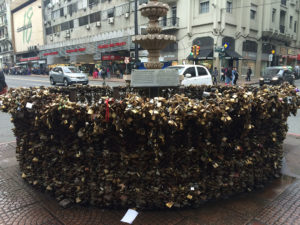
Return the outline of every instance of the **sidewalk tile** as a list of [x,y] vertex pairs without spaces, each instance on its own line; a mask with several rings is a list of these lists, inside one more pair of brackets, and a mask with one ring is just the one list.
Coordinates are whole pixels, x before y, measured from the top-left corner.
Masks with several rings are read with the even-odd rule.
[[37,204],[27,206],[12,211],[6,212],[1,212],[0,210],[0,222],[1,224],[10,225],[29,225],[33,224],[40,225],[63,225],[59,221],[55,219],[52,215],[39,205]]
[[166,211],[160,210],[162,211],[149,211],[141,212],[138,216],[136,220],[135,222],[134,220],[134,225],[151,225],[155,224],[160,225],[170,225],[181,224],[181,221],[185,218],[178,212],[180,211]]

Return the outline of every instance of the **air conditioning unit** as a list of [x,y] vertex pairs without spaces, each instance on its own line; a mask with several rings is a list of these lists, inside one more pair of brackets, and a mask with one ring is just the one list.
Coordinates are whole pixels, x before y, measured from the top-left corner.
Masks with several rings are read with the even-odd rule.
[[125,12],[125,18],[129,18],[130,13],[129,15],[128,11],[126,14]]
[[70,38],[70,33],[67,33],[66,31],[65,38]]
[[53,41],[53,36],[50,36],[50,41]]
[[108,22],[109,24],[113,24],[114,22],[114,17],[110,17],[109,19],[108,17]]
[[44,21],[44,25],[47,25],[48,22],[46,21]]
[[59,38],[60,34],[60,33],[56,33],[56,34]]
[[70,34],[70,30],[68,30],[67,29],[66,34]]
[[90,25],[86,25],[86,29],[89,30],[90,29]]
[[101,22],[99,21],[96,22],[96,27],[101,27]]

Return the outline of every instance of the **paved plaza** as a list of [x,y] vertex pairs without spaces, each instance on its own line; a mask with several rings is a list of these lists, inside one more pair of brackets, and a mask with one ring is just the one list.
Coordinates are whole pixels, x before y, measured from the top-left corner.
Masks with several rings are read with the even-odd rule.
[[[196,209],[146,211],[139,211],[139,214],[133,224],[138,225],[237,225],[245,224],[246,225],[267,225],[280,224],[285,225],[289,224],[300,225],[300,181],[293,172],[299,172],[299,151],[300,141],[299,137],[293,136],[288,136],[284,147],[287,154],[285,160],[285,171],[291,176],[285,175],[262,188],[250,193],[244,193],[227,200],[221,200],[204,204],[201,208]],[[120,221],[127,210],[110,210],[85,206],[71,206],[65,209],[60,206],[54,198],[33,188],[22,180],[15,154],[15,142],[6,143],[0,144],[0,224],[10,225],[19,224],[39,224],[52,225],[56,224],[75,225],[115,225],[122,224]]]

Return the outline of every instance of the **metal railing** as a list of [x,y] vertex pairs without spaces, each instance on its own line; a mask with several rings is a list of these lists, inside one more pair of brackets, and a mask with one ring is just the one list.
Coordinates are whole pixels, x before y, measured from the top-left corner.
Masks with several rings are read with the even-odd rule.
[[164,18],[160,20],[159,21],[159,25],[164,28],[169,27],[179,27],[179,18],[177,17],[172,17],[168,18]]

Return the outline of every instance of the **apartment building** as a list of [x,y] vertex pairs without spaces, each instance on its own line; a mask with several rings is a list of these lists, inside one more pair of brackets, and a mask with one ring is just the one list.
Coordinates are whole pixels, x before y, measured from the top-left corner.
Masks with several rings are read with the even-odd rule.
[[[211,68],[215,66],[220,67],[237,66],[242,74],[246,73],[247,68],[251,67],[255,75],[259,76],[265,67],[271,65],[294,65],[300,62],[300,29],[299,18],[300,0],[160,0],[169,4],[170,9],[166,17],[160,19],[160,24],[163,28],[163,33],[175,35],[178,41],[162,50],[160,60],[167,64],[198,63],[204,64]],[[17,63],[45,63],[45,65],[66,64],[86,65],[92,69],[96,63],[103,64],[122,63],[125,56],[134,57],[134,45],[131,40],[134,33],[134,0],[29,0],[27,4],[36,4],[41,7],[41,17],[33,22],[44,29],[39,33],[44,37],[35,38],[35,42],[27,43],[26,47],[21,52],[16,49]],[[139,33],[146,33],[147,19],[138,14]],[[200,45],[200,53],[194,58],[189,56],[193,45]],[[146,62],[147,51],[139,48],[139,58],[142,62]],[[221,56],[215,49],[226,46],[225,52]],[[147,0],[138,0],[138,5],[149,2]],[[14,27],[16,36],[21,33]],[[12,19],[16,12],[13,8]],[[22,10],[19,5],[18,11]],[[24,5],[24,1],[20,1]]]
[[[106,65],[115,63],[122,64],[125,57],[129,57],[134,58],[134,45],[131,39],[135,32],[134,27],[134,20],[135,2],[127,0],[69,0],[65,1],[53,0],[46,0],[44,3],[44,22],[45,38],[46,44],[40,47],[41,52],[40,57],[46,58],[48,65],[63,63],[81,65],[91,68],[96,64],[100,63]],[[176,44],[162,51],[161,61],[169,61],[178,60],[177,53]],[[163,18],[160,22],[166,32],[178,27],[179,19],[174,15],[173,19],[167,18]],[[139,33],[145,33],[145,29],[147,25],[148,19],[143,17],[139,14],[138,19],[139,29]],[[143,62],[147,61],[147,52],[140,48],[139,55],[139,59]],[[138,6],[149,1],[146,0],[138,0]],[[173,15],[176,11],[177,10],[173,9]]]
[[[205,63],[211,66],[221,66],[225,67],[232,66],[237,66],[242,74],[245,74],[248,67],[251,67],[255,75],[259,75],[266,66],[271,65],[295,65],[300,60],[299,18],[299,0],[195,0],[183,1],[177,0],[177,7],[184,10],[177,11],[180,19],[180,29],[178,33],[178,52],[179,60],[185,60],[190,52],[191,46],[195,44],[200,45],[200,53],[197,57],[201,63]],[[216,47],[221,47],[225,45],[227,47],[224,58],[220,59],[219,54],[215,50]],[[276,52],[270,57],[273,49]]]
[[13,52],[12,39],[10,13],[10,1],[6,0],[0,0],[0,68],[4,69],[4,68],[12,66],[14,61],[14,56]]

